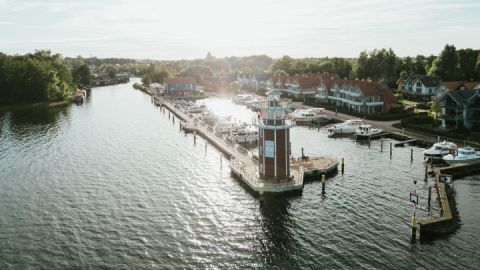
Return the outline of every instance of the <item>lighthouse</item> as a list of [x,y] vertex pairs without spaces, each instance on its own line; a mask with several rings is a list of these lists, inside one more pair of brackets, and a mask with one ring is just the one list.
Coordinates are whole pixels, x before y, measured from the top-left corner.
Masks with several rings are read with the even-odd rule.
[[259,130],[259,174],[260,178],[266,180],[275,180],[278,182],[284,180],[289,180],[290,176],[290,156],[291,152],[290,137],[290,128],[294,126],[286,122],[286,115],[291,105],[289,102],[282,102],[280,98],[280,91],[272,90],[267,93],[267,100],[259,107],[260,111],[258,126]]

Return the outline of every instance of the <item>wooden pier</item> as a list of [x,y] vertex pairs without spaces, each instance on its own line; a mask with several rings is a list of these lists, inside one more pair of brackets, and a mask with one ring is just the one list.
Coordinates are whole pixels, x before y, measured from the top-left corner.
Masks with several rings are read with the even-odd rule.
[[281,181],[261,179],[258,172],[259,163],[253,156],[253,154],[239,145],[230,143],[215,134],[212,128],[192,114],[185,113],[173,103],[160,97],[154,97],[154,104],[166,108],[181,121],[181,128],[187,132],[193,132],[201,136],[225,155],[230,161],[229,165],[234,176],[247,186],[254,192],[259,194],[268,193],[279,193],[297,191],[302,191],[304,184],[304,177],[312,173],[328,174],[337,170],[338,162],[334,159],[326,157],[318,158],[311,158],[307,160],[297,161],[293,161],[290,167],[290,178]]

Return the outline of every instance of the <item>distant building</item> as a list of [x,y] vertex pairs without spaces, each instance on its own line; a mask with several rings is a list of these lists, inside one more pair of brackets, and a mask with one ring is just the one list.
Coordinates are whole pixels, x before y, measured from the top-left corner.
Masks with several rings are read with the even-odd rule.
[[440,78],[436,76],[418,75],[408,75],[410,76],[401,77],[397,82],[397,91],[406,97],[414,98],[429,101],[436,97],[438,92],[440,89],[441,82],[442,82]]
[[219,92],[225,91],[229,89],[229,82],[230,84],[228,77],[224,76],[213,76],[211,77],[206,77],[203,81],[203,88],[208,91],[212,91]]
[[447,91],[442,96],[437,99],[437,107],[440,111],[440,115],[437,116],[441,121],[441,126],[448,129],[455,128],[480,129],[480,89],[473,90],[467,89],[462,89],[460,90]]
[[291,97],[298,98],[296,99],[305,98],[312,98],[316,95],[318,87],[323,80],[330,78],[338,78],[338,75],[332,74],[324,73],[322,74],[298,74],[294,76],[272,76],[266,83],[266,88],[270,90],[274,89],[279,90]]
[[174,78],[169,78],[165,79],[166,90],[166,94],[168,95],[180,97],[187,97],[193,95],[193,94],[196,90],[196,82],[195,78],[191,77],[178,77]]
[[396,100],[392,92],[386,84],[373,81],[339,79],[333,78],[325,78],[320,83],[317,89],[316,97],[318,101],[325,103],[332,103],[341,108],[345,108],[360,113],[371,114],[369,113],[389,112],[396,104]]

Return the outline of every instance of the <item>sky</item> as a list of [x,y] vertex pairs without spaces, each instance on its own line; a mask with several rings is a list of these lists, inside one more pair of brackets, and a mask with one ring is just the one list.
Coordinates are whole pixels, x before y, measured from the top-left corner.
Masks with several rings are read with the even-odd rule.
[[294,57],[356,57],[363,50],[372,50],[376,48],[392,48],[398,56],[408,56],[438,54],[446,44],[453,44],[458,48],[469,48],[480,49],[480,0],[325,0],[174,0],[168,1],[158,0],[0,0],[0,51],[9,54],[23,54],[39,49],[48,49],[66,56],[122,57],[127,58],[169,60],[203,58],[209,52],[218,57],[264,54],[277,58],[286,55]]

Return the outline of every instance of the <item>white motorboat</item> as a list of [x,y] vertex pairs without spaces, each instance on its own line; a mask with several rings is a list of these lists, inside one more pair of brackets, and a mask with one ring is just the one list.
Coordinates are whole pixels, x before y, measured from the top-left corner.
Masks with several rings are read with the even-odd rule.
[[249,127],[241,129],[239,129],[230,131],[230,134],[228,135],[228,139],[233,142],[236,143],[254,143],[258,142],[259,135],[258,130],[257,128]]
[[298,123],[302,123],[319,122],[327,122],[331,120],[322,113],[325,110],[321,108],[312,108],[310,109],[298,109],[293,112],[288,114],[288,118],[289,118]]
[[440,158],[444,156],[454,152],[456,149],[457,151],[457,145],[453,143],[445,141],[436,143],[430,148],[424,151],[423,152],[425,157],[438,158]]
[[455,164],[460,163],[465,164],[476,163],[480,163],[480,155],[477,155],[477,154],[474,148],[470,147],[463,147],[458,149],[458,154],[456,155],[452,153],[449,154],[443,157],[443,160],[448,164]]
[[333,135],[336,134],[351,134],[355,133],[356,129],[364,122],[361,120],[351,119],[339,124],[336,124],[327,129],[328,132]]
[[254,96],[253,96],[249,94],[240,94],[232,98],[234,103],[239,104],[245,104],[245,103],[250,101],[255,100]]
[[194,105],[196,104],[189,106],[185,110],[189,113],[200,113],[204,112],[207,108],[206,105],[202,104],[203,105]]
[[217,123],[214,128],[216,134],[217,133],[229,133],[229,132],[238,128],[238,126],[235,122],[229,121],[221,121]]
[[358,126],[358,127],[355,131],[355,132],[357,139],[368,139],[372,137],[373,136],[379,135],[383,133],[383,130],[381,129],[373,128],[372,125],[366,124],[362,124]]

